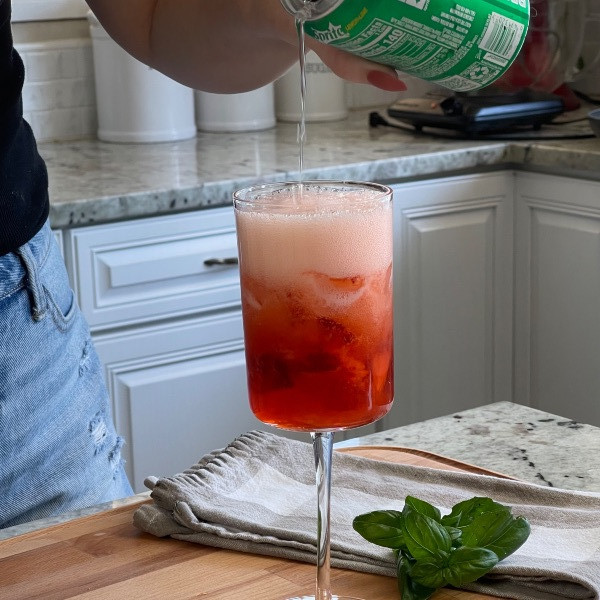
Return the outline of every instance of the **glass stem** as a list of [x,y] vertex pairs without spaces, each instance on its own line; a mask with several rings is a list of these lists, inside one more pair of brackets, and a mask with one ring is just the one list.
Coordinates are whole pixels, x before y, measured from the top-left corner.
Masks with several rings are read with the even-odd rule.
[[330,588],[330,507],[331,473],[333,442],[334,432],[317,432],[311,434],[313,441],[318,501],[317,555],[317,571],[315,600],[332,600]]

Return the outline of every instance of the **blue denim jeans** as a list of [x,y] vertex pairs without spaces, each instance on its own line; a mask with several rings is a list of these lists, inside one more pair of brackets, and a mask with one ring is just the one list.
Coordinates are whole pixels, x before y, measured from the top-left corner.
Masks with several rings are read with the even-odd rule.
[[58,246],[47,223],[34,238],[16,252],[0,256],[0,528],[127,496],[133,493],[123,469],[120,449],[124,441],[116,433],[112,420],[109,400],[100,363],[93,346],[87,324],[76,303]]

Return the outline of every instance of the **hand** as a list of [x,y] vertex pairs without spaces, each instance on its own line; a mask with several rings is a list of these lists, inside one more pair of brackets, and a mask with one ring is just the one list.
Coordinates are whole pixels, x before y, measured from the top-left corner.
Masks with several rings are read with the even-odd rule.
[[[293,18],[283,8],[279,0],[129,0],[122,2],[111,0],[86,0],[95,14],[110,35],[131,54],[139,60],[189,87],[215,93],[233,93],[251,90],[271,82],[284,73],[298,58],[298,40]],[[314,51],[333,72],[350,82],[367,83],[388,91],[400,91],[406,89],[392,68],[383,66],[323,44],[307,36],[306,47]]]

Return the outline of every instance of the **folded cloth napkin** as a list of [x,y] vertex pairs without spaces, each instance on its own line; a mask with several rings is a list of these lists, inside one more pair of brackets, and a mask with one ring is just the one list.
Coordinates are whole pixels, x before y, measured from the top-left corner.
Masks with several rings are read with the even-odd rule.
[[[352,529],[354,516],[375,510],[392,509],[401,510],[406,496],[412,495],[430,502],[446,514],[457,502],[476,496],[486,496],[513,507],[513,514],[525,516],[531,523],[531,536],[518,551],[498,564],[488,575],[465,589],[518,600],[600,599],[600,494],[561,490],[501,478],[376,461],[342,453],[334,453],[332,486],[331,545],[333,566],[361,571],[396,576],[392,551],[368,543]],[[233,550],[315,562],[317,521],[314,463],[311,444],[287,439],[270,433],[255,431],[241,436],[224,449],[209,454],[188,470],[172,477],[145,480],[155,502],[141,506],[134,514],[134,524],[145,532]]]

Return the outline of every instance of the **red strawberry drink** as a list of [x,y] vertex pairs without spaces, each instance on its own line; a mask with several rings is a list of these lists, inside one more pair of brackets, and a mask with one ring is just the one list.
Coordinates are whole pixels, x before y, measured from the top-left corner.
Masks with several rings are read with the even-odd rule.
[[364,425],[383,417],[391,406],[393,395],[392,222],[391,189],[379,185],[324,182],[305,182],[260,186],[238,192],[235,199],[242,291],[242,304],[250,404],[255,415],[262,421],[285,429],[311,431],[331,431]]

